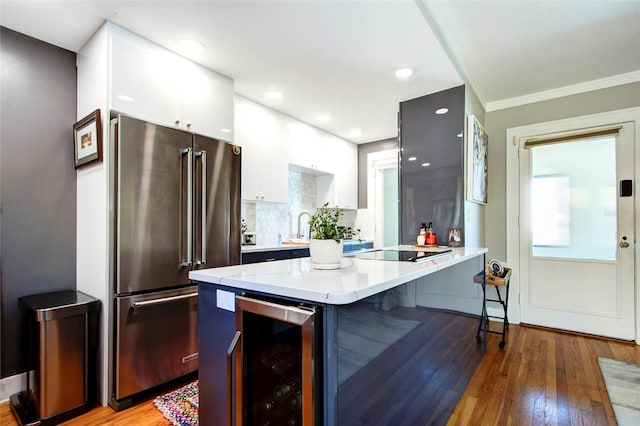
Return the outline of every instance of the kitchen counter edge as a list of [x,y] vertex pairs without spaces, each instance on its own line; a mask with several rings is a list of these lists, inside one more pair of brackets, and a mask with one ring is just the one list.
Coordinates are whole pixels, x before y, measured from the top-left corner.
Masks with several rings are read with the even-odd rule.
[[[310,258],[302,258],[214,268],[191,271],[188,276],[192,280],[278,296],[336,305],[349,304],[393,288],[408,282],[450,267],[487,253],[487,248],[462,248],[452,248],[452,254],[421,263],[368,260],[343,256],[343,268],[335,270],[318,270],[311,267]],[[403,249],[412,246],[399,246]]]

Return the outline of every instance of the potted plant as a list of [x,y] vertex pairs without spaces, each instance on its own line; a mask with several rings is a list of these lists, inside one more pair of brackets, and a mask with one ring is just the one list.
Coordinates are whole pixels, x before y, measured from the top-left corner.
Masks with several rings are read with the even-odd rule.
[[312,215],[309,222],[311,238],[309,247],[312,266],[317,269],[339,269],[343,250],[342,235],[338,226],[338,222],[342,214],[341,210],[337,208],[331,210],[328,206],[326,202]]

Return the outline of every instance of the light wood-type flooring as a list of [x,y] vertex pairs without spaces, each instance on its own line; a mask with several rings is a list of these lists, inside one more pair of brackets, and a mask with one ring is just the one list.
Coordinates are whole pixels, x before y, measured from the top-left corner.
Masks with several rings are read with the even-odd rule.
[[[614,425],[616,423],[597,361],[600,356],[640,365],[640,347],[633,344],[530,327],[511,325],[505,350],[498,349],[499,336],[490,334],[486,354],[449,420],[448,425]],[[150,400],[118,413],[107,407],[99,407],[64,424],[70,426],[112,425],[116,426],[143,425],[169,425]],[[7,402],[0,405],[0,425],[5,426],[17,425]]]

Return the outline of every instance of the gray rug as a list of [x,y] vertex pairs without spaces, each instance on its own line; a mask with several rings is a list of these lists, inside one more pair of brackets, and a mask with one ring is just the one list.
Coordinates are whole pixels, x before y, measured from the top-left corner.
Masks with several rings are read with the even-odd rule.
[[344,308],[338,310],[338,385],[342,384],[346,380],[419,324],[418,321],[398,319],[384,314],[365,309],[351,308]]
[[605,358],[598,358],[600,369],[604,379],[609,397],[619,426],[633,425],[634,426],[640,425],[640,366],[626,363]]

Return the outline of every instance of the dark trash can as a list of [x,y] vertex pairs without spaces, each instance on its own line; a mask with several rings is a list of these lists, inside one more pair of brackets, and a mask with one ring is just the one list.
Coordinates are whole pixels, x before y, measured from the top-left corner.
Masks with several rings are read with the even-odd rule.
[[55,425],[87,412],[95,402],[97,390],[98,317],[100,308],[100,301],[79,291],[69,290],[26,296],[19,299],[20,308],[27,314],[27,353],[28,357],[27,390],[10,397],[11,406],[19,422],[23,425]]

